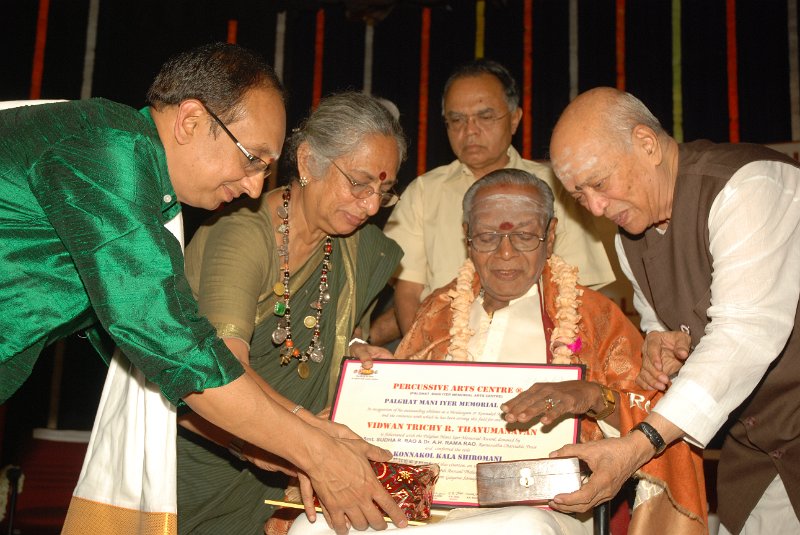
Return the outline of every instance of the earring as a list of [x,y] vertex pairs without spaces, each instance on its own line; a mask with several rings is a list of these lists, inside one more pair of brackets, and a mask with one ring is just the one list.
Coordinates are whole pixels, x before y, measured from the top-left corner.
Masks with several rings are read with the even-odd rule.
[[300,178],[299,176],[299,185],[302,187],[304,187],[308,185],[309,181],[305,176],[301,176]]

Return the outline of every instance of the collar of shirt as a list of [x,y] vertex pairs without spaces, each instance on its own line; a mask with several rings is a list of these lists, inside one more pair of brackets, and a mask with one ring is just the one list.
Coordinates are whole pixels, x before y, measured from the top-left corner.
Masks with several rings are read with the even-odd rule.
[[[516,149],[511,144],[508,148],[506,153],[509,159],[508,163],[506,164],[505,168],[510,168],[521,169],[523,159]],[[474,174],[467,166],[458,160],[456,160],[452,163],[456,166],[456,172],[448,176],[447,180],[455,180],[464,175],[469,176],[474,182]]]
[[149,107],[144,107],[138,111],[152,124],[154,138],[160,141],[156,146],[161,149],[158,160],[159,168],[158,177],[159,175],[162,201],[161,210],[166,222],[176,217],[181,211],[181,206],[177,199],[174,189],[169,178],[169,174],[166,160],[166,156],[155,126]]
[[538,284],[534,283],[524,295],[510,301],[509,306],[514,304],[525,298],[534,296],[538,296]]
[[538,285],[534,284],[524,295],[510,301],[507,307],[495,311],[490,321],[483,307],[483,299],[477,298],[473,304],[470,319],[470,327],[475,333],[470,341],[469,350],[475,360],[503,362],[545,363],[547,359],[546,346],[546,338],[541,313]]

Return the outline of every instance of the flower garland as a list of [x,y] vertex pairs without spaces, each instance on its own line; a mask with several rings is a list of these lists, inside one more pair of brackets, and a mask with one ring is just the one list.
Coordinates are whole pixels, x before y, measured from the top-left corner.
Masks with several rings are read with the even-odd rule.
[[471,360],[467,349],[469,341],[475,333],[469,327],[470,310],[475,297],[472,287],[476,268],[470,259],[466,259],[458,271],[455,288],[450,290],[448,294],[452,299],[451,303],[452,315],[452,324],[449,332],[451,340],[448,350],[448,360],[465,361]]
[[[584,292],[577,287],[578,269],[568,264],[555,254],[547,260],[551,270],[551,277],[558,290],[555,301],[556,311],[554,319],[555,327],[551,334],[550,349],[553,355],[552,364],[572,364],[572,359],[581,349],[582,341],[578,334],[578,324],[582,318],[577,311],[580,304],[579,298]],[[450,331],[451,340],[448,349],[448,360],[466,361],[471,359],[467,350],[468,344],[474,333],[469,327],[470,310],[475,298],[473,287],[475,268],[471,260],[467,259],[459,269],[455,288],[450,290],[448,294],[451,298],[452,324]]]
[[578,268],[568,264],[558,256],[552,254],[548,261],[551,272],[551,279],[558,289],[555,301],[556,313],[553,319],[555,326],[551,334],[550,348],[553,355],[552,364],[571,364],[573,356],[579,352],[582,346],[582,341],[578,334],[578,324],[581,319],[578,309],[580,302],[578,298],[582,295],[583,291],[577,287],[578,273]]

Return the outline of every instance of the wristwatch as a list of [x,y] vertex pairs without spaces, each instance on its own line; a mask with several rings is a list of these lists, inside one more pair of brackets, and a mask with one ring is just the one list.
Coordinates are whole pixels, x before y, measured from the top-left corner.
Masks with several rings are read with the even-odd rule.
[[595,412],[592,408],[585,413],[589,416],[598,421],[606,418],[614,412],[616,405],[616,399],[613,391],[605,386],[598,384],[601,390],[604,407],[599,412]]
[[655,449],[655,454],[656,456],[662,453],[666,447],[666,444],[663,438],[657,430],[653,426],[648,423],[643,421],[632,428],[631,432],[638,430],[642,432],[649,440]]

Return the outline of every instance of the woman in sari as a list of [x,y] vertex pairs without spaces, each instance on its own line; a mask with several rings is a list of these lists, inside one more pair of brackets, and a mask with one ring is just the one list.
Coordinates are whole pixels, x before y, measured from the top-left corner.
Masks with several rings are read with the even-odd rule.
[[[332,433],[345,436],[349,431],[314,415],[326,407],[339,370],[339,361],[355,340],[354,333],[367,332],[370,305],[393,272],[402,254],[398,246],[373,225],[364,224],[380,207],[393,205],[398,197],[391,191],[407,147],[399,124],[377,99],[358,93],[343,93],[324,98],[288,141],[288,155],[297,175],[288,186],[271,191],[253,202],[231,207],[199,229],[186,251],[186,273],[203,313],[252,377],[287,408],[311,424],[324,427]],[[180,418],[184,428],[178,437],[178,489],[179,533],[261,533],[274,508],[264,504],[264,499],[283,499],[287,482],[285,474],[256,470],[252,466],[293,474],[293,467],[220,431],[190,412]],[[351,349],[379,356],[381,350],[360,343]]]

